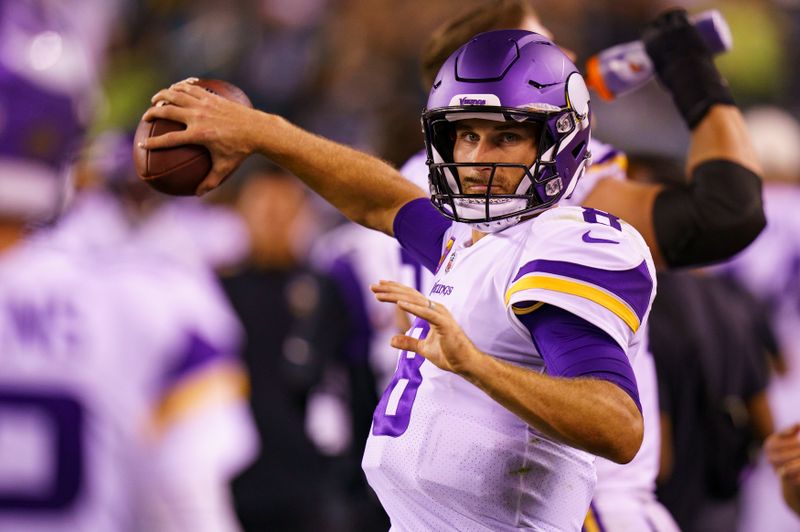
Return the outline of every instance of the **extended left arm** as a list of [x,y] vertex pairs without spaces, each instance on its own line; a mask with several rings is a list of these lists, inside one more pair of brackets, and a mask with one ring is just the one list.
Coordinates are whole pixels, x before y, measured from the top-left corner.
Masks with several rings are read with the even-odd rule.
[[400,308],[428,321],[431,327],[427,337],[421,340],[402,335],[393,336],[392,346],[399,349],[414,351],[444,370],[458,374],[482,390],[494,400],[543,433],[567,444],[619,463],[626,463],[633,459],[641,444],[643,433],[643,423],[641,414],[634,399],[615,383],[595,378],[565,378],[542,374],[501,361],[477,349],[461,329],[447,309],[439,303],[428,306],[427,298],[410,288],[388,280],[371,287],[380,301],[397,303]]

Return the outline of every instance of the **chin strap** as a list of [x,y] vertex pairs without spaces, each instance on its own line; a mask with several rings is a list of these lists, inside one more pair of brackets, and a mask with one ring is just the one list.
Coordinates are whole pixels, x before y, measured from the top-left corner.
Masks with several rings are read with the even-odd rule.
[[497,233],[502,231],[517,224],[522,220],[522,216],[514,216],[512,217],[490,222],[484,222],[470,223],[470,226],[476,230],[485,233]]

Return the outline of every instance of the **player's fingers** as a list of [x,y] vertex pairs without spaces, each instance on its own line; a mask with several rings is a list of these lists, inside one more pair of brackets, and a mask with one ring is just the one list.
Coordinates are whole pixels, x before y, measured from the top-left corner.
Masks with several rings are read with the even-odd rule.
[[406,297],[410,300],[422,303],[427,299],[418,291],[413,288],[394,281],[381,280],[377,283],[370,285],[370,289],[376,294],[391,294],[402,295]]
[[199,78],[192,76],[191,76],[172,84],[171,87],[184,83],[189,84],[193,84],[198,82]]
[[169,148],[186,144],[193,144],[192,140],[188,132],[184,130],[184,131],[169,132],[155,137],[150,137],[139,143],[138,147],[143,149],[152,150],[156,149]]
[[764,446],[767,455],[779,454],[795,452],[800,456],[800,441],[796,435],[792,434],[787,435],[783,433],[777,433],[769,436]]
[[219,98],[224,99],[224,98],[198,85],[184,81],[174,85],[171,89],[177,92],[183,93],[193,98],[200,100],[211,98]]
[[399,300],[397,304],[402,309],[412,314],[425,320],[432,325],[439,326],[443,325],[446,318],[446,316],[442,311],[442,305],[428,300],[428,304],[421,305],[403,300]]
[[776,471],[781,478],[786,478],[793,481],[800,481],[800,459],[795,459],[784,464],[776,468]]
[[151,97],[151,102],[156,106],[166,105],[167,103],[182,107],[187,107],[197,102],[197,98],[183,91],[177,90],[175,86],[161,90]]
[[161,106],[157,105],[149,108],[142,117],[143,121],[151,122],[157,119],[165,119],[180,122],[186,124],[190,116],[190,112],[185,108],[172,105],[165,105]]
[[792,436],[800,437],[800,423],[796,423],[777,433],[781,436],[788,437]]
[[419,348],[420,340],[409,336],[403,335],[395,335],[390,339],[390,344],[393,348],[411,352],[419,353]]
[[422,305],[426,305],[428,300],[416,291],[410,291],[388,288],[390,289],[375,288],[373,291],[377,301],[391,303],[397,303],[402,300],[408,301]]
[[221,185],[224,180],[235,170],[235,167],[231,168],[214,166],[206,177],[198,186],[196,190],[196,195],[201,196]]
[[409,286],[395,281],[387,280],[382,279],[372,285],[377,290],[403,290],[417,292]]

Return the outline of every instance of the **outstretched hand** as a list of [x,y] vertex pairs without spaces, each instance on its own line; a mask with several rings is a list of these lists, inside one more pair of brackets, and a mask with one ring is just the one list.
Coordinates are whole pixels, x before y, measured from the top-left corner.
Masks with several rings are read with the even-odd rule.
[[451,372],[464,375],[472,368],[472,364],[485,355],[475,347],[444,305],[431,301],[415,289],[393,281],[382,280],[378,283],[370,286],[377,300],[396,304],[401,309],[427,321],[431,329],[425,338],[418,339],[405,335],[394,335],[391,340],[392,347],[420,354],[439,368]]
[[167,119],[182,123],[187,126],[185,130],[172,132],[149,138],[138,146],[148,150],[173,147],[189,144],[205,145],[211,154],[213,168],[205,179],[198,187],[197,194],[201,195],[215,188],[249,156],[256,148],[250,144],[255,136],[247,127],[253,125],[253,114],[259,112],[210,92],[195,84],[197,78],[189,78],[160,91],[150,99],[154,105],[142,116],[143,120]]

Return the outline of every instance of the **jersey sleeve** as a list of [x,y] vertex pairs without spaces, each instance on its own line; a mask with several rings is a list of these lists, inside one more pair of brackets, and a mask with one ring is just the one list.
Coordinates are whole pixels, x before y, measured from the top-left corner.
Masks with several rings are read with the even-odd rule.
[[418,198],[407,203],[398,211],[393,224],[394,234],[398,241],[410,256],[431,272],[435,272],[442,257],[444,238],[452,226],[452,222],[439,213],[427,198]]
[[648,315],[655,292],[655,272],[649,252],[640,235],[631,227],[615,217],[594,209],[572,208],[559,208],[545,214],[532,225],[531,234],[521,252],[505,292],[505,304],[512,316],[518,316],[535,311],[545,304],[556,306],[574,314],[593,324],[605,332],[626,351]]
[[154,420],[156,426],[162,429],[193,413],[210,408],[215,404],[244,401],[247,397],[249,382],[238,354],[242,338],[241,327],[215,279],[199,272],[179,270],[175,276],[166,275],[164,280],[169,280],[170,295],[164,298],[164,319],[170,323],[169,332],[163,335],[161,346],[162,357],[155,376],[156,386]]

